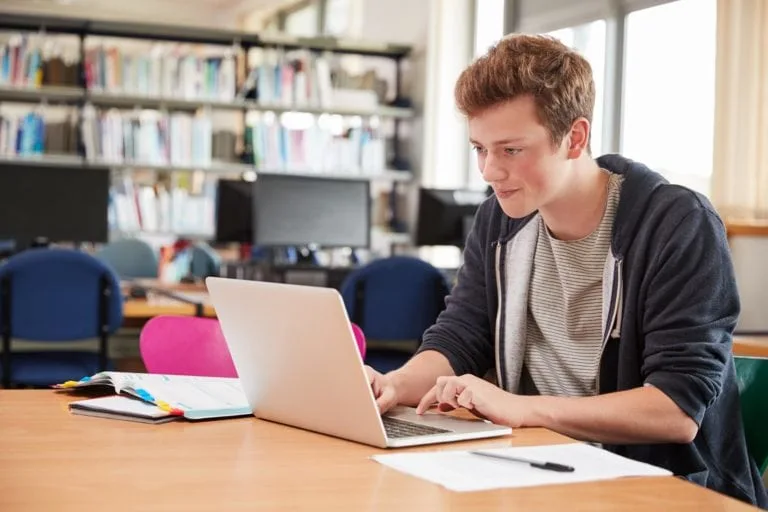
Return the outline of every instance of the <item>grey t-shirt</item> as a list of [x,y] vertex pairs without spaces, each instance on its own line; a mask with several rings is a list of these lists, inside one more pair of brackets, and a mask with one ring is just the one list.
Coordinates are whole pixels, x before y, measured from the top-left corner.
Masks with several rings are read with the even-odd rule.
[[603,337],[601,321],[603,269],[610,250],[612,227],[619,200],[621,177],[611,173],[608,182],[607,204],[599,226],[585,238],[573,241],[562,241],[553,237],[540,216],[539,220],[539,234],[535,252],[528,301],[526,350],[524,366],[538,393],[545,395],[572,396],[588,396],[596,393],[596,382]]

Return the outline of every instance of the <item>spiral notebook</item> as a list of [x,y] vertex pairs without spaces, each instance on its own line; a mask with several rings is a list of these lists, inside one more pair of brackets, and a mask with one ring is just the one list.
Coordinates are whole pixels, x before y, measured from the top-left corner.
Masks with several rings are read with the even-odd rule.
[[251,415],[252,411],[237,378],[203,377],[106,371],[82,378],[78,381],[69,381],[55,385],[53,389],[72,390],[95,386],[105,386],[112,387],[118,395],[125,394],[139,399],[155,406],[168,415],[181,416],[190,420],[197,420]]

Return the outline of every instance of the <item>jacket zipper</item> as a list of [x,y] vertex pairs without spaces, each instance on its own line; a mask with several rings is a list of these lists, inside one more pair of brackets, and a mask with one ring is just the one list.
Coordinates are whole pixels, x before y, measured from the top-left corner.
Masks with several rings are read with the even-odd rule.
[[500,388],[504,389],[502,380],[500,360],[501,342],[501,329],[502,293],[500,261],[501,253],[501,245],[500,241],[495,241],[495,272],[497,292],[497,309],[495,331],[495,360],[497,376],[497,382]]
[[601,370],[604,351],[611,334],[615,337],[620,337],[621,312],[622,308],[622,266],[623,260],[617,258],[614,268],[614,275],[611,299],[611,305],[608,316],[609,320],[605,328],[598,363],[596,381],[596,394],[600,395]]

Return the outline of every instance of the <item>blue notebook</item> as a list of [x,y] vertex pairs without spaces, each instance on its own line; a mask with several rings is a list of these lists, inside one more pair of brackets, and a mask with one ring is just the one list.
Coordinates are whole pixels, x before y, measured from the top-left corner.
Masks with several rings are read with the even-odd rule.
[[85,377],[78,381],[69,381],[53,386],[56,389],[69,390],[92,386],[112,386],[118,394],[122,393],[133,396],[151,404],[172,415],[181,416],[190,420],[197,420],[251,415],[252,411],[237,378],[202,377],[122,372],[108,371]]

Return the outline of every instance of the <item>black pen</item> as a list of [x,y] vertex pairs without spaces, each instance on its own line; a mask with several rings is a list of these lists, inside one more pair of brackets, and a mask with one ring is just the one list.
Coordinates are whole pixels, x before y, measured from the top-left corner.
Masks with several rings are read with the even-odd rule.
[[470,451],[471,454],[508,461],[524,463],[536,468],[560,472],[573,472],[575,468],[565,465],[552,462],[538,461],[528,459],[493,453],[478,451]]

